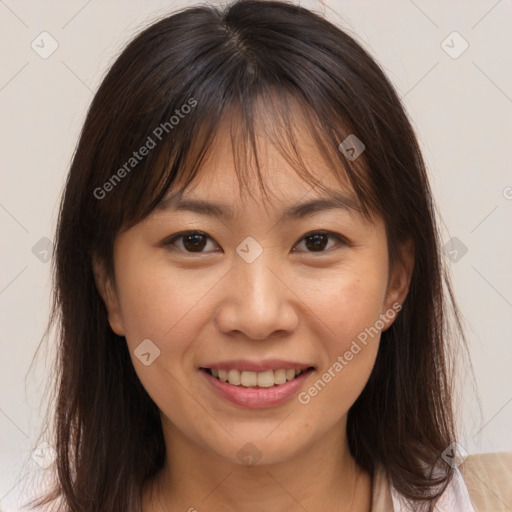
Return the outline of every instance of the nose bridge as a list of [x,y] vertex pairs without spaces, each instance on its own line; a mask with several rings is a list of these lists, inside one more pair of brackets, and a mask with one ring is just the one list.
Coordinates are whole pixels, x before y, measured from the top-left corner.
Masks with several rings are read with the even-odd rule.
[[271,251],[267,249],[262,252],[255,260],[251,262],[247,261],[242,258],[236,263],[236,267],[234,273],[237,280],[242,286],[244,301],[251,308],[255,307],[260,308],[275,306],[279,300],[278,295],[282,294],[282,283],[278,283],[274,272],[271,271],[272,266],[276,266],[275,258],[272,258]]
[[224,331],[241,331],[249,337],[255,339],[264,339],[271,335],[273,331],[289,330],[295,328],[297,321],[297,317],[290,299],[290,292],[285,284],[278,277],[282,271],[276,255],[270,248],[262,249],[259,255],[253,260],[246,256],[258,248],[249,240],[246,245],[240,243],[234,262],[234,268],[230,273],[229,282],[225,289],[223,300],[217,319],[220,329]]

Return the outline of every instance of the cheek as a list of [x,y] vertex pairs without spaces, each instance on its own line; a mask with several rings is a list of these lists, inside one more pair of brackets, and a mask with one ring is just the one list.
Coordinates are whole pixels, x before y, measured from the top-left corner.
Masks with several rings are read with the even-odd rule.
[[309,387],[298,397],[299,403],[311,407],[311,413],[325,414],[327,423],[345,415],[362,392],[371,374],[377,356],[380,340],[380,330],[376,328],[381,305],[380,294],[354,283],[354,286],[345,288],[333,297],[328,310],[324,310],[325,323],[330,326],[319,337],[322,342],[322,365]]
[[126,257],[119,264],[118,295],[120,299],[121,314],[126,332],[126,337],[130,344],[146,338],[154,340],[161,348],[173,352],[183,350],[187,340],[200,328],[202,316],[208,317],[209,294],[219,282],[219,276],[212,273],[196,271],[192,282],[189,271],[171,268],[169,264],[158,259],[132,256]]
[[322,343],[325,356],[316,379],[303,395],[301,403],[315,402],[315,407],[328,411],[335,416],[345,413],[355,401],[364,388],[373,368],[379,347],[381,327],[380,316],[384,301],[387,282],[387,266],[373,264],[371,260],[361,259],[351,265],[346,265],[344,270],[319,281],[309,298],[309,305],[313,313],[322,320],[322,332],[317,334]]
[[323,320],[326,328],[330,332],[329,343],[331,350],[343,350],[362,332],[374,325],[379,320],[385,299],[387,280],[387,266],[376,263],[376,258],[354,258],[354,261],[347,262],[342,269],[323,276],[316,282],[314,287],[306,297],[309,305],[313,312]]
[[[196,281],[196,286],[191,285],[189,276],[175,270],[171,273],[167,265],[160,265],[157,261],[141,258],[125,259],[119,265],[118,292],[126,340],[134,368],[143,386],[161,411],[187,411],[187,421],[194,421],[198,426],[205,422],[203,409],[195,404],[188,393],[183,393],[183,385],[190,377],[190,371],[196,358],[196,347],[193,342],[203,325],[208,319],[208,291],[214,287],[216,281],[206,275]],[[144,353],[150,353],[150,364],[146,366],[143,360],[138,357],[141,353],[142,342],[149,339],[154,346],[146,342]],[[173,416],[173,422],[179,425],[180,419]]]

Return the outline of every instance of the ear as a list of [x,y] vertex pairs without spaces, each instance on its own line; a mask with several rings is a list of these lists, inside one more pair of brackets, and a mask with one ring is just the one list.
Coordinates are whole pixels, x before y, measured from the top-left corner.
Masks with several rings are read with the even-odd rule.
[[399,254],[398,261],[390,264],[388,283],[384,305],[384,310],[381,312],[386,325],[383,330],[388,329],[393,323],[400,309],[408,294],[414,266],[414,245],[411,238],[400,244],[398,251]]
[[125,335],[119,303],[118,297],[113,279],[108,273],[104,264],[95,253],[92,257],[92,267],[96,286],[104,302],[107,312],[109,323],[112,329],[117,335],[121,336]]

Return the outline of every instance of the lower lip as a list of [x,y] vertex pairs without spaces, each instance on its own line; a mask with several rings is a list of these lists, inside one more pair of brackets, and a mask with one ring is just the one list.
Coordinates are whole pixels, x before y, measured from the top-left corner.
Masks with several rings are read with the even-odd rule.
[[269,388],[258,388],[256,387],[248,388],[241,386],[235,386],[221,381],[214,377],[204,370],[200,370],[209,383],[218,394],[233,404],[247,408],[264,408],[276,406],[285,402],[295,395],[308,377],[314,370],[308,369],[295,378],[283,384]]

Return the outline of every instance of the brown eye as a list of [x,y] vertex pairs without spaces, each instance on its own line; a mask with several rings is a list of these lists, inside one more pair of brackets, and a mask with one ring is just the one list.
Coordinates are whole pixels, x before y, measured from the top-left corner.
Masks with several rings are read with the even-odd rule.
[[328,243],[329,236],[325,234],[317,234],[306,237],[306,246],[309,250],[316,251],[323,251]]
[[208,241],[213,239],[204,233],[197,231],[192,231],[175,235],[166,241],[165,241],[163,245],[176,252],[195,253],[210,252],[203,249],[208,245]]
[[[338,241],[338,245],[346,245],[345,239],[339,235],[329,232],[322,232],[314,232],[306,235],[301,239],[299,244],[303,243],[306,248],[306,252],[326,252],[325,250],[329,243],[329,239],[334,239]],[[328,250],[332,248],[332,244],[328,249]]]
[[206,245],[206,238],[204,235],[196,234],[190,234],[192,235],[187,235],[183,237],[183,245],[187,251],[193,252],[198,251],[202,251]]

